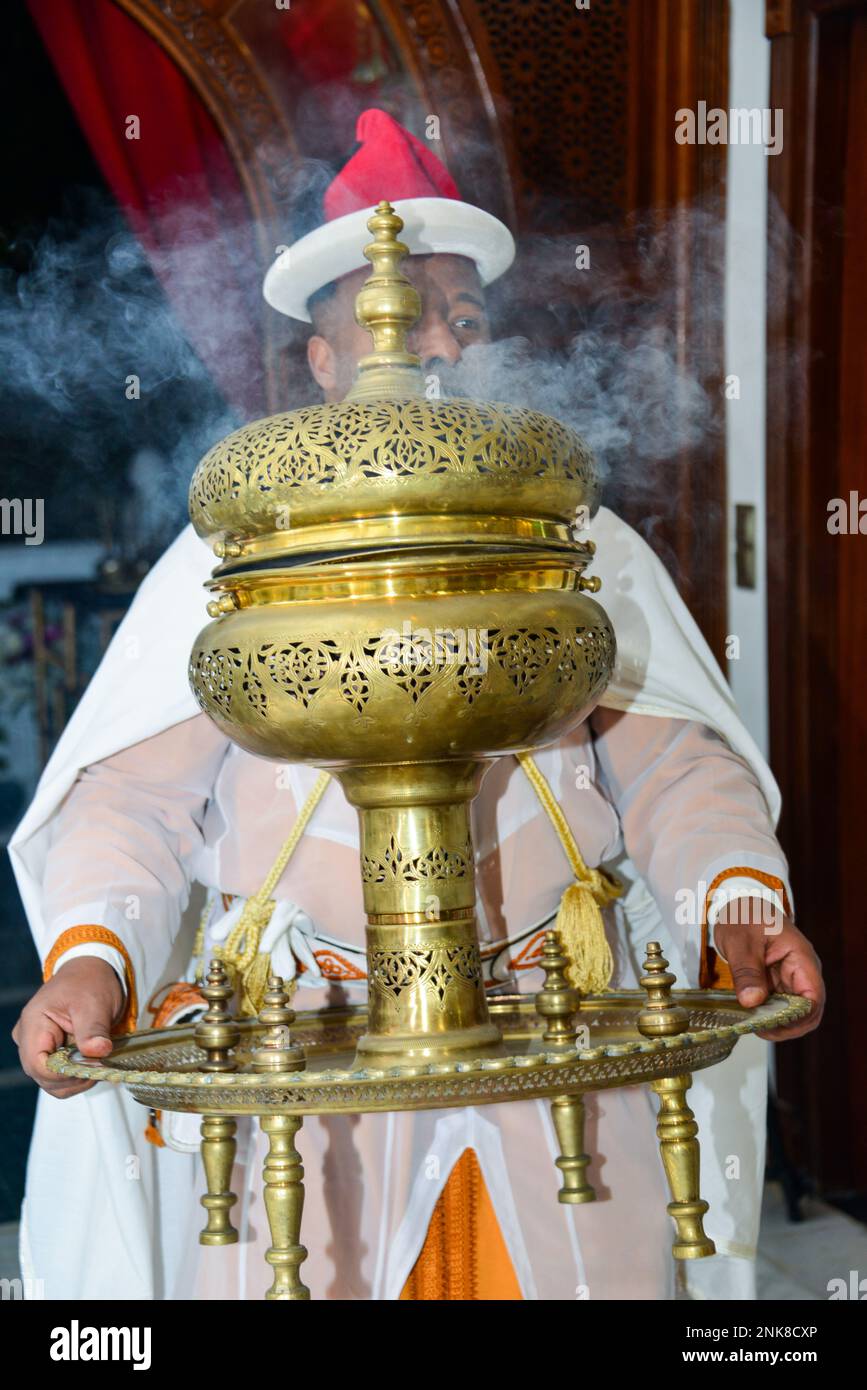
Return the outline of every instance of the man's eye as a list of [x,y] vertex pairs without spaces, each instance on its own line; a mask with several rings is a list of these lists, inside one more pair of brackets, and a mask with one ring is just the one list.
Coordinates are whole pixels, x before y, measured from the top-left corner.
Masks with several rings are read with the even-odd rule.
[[479,319],[470,317],[462,317],[453,321],[452,327],[465,332],[476,332],[480,331],[481,324]]

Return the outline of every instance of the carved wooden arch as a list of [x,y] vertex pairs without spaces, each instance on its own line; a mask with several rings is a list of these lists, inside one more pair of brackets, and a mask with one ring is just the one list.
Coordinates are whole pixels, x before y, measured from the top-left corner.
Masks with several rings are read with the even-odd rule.
[[[254,218],[258,250],[263,270],[273,253],[275,217],[281,167],[285,167],[287,149],[296,152],[292,131],[251,53],[242,44],[229,19],[222,12],[230,7],[193,0],[114,0],[157,40],[189,81],[213,119],[236,166]],[[275,340],[272,321],[264,316],[264,356],[265,392],[269,411],[277,410],[285,402],[286,368]]]
[[[286,150],[301,155],[286,103],[270,84],[261,57],[240,34],[238,21],[252,0],[114,0],[158,40],[189,79],[216,122],[237,165],[253,208],[261,217],[273,212],[275,195],[279,197]],[[487,177],[494,205],[489,209],[513,225],[512,165],[503,132],[506,112],[496,60],[489,50],[485,31],[472,0],[450,5],[447,0],[371,0],[370,9],[377,15],[401,59],[421,107],[440,117],[443,143],[448,161],[460,165],[468,185],[477,186],[476,177],[493,156],[496,181]]]
[[515,187],[520,177],[515,149],[509,137],[509,106],[503,91],[501,72],[474,0],[371,0],[371,8],[381,16],[388,31],[392,34],[409,75],[414,79],[423,106],[439,117],[444,150],[450,168],[460,171],[459,180],[469,197],[471,189],[486,208],[515,230],[517,221]]
[[[250,0],[114,0],[160,44],[189,81],[213,119],[236,167],[256,224],[258,249],[263,273],[286,230],[278,225],[278,210],[293,156],[304,157],[293,126],[290,99],[270,81],[263,52],[244,35],[240,21],[247,15]],[[503,131],[503,101],[497,85],[497,67],[487,50],[483,30],[472,10],[472,32],[458,5],[446,0],[373,0],[370,7],[403,65],[419,110],[439,116],[444,155],[453,168],[460,168],[464,188],[484,191],[483,199],[492,211],[514,226],[515,216],[511,171]],[[286,402],[286,362],[276,342],[273,317],[265,315],[265,369],[268,409],[280,409]],[[462,0],[462,8],[471,12],[471,3]]]
[[285,164],[286,150],[296,151],[292,130],[252,53],[242,42],[230,18],[222,13],[238,7],[199,0],[114,0],[117,4],[146,29],[161,45],[186,76],[212,116],[235,163],[255,216],[264,221],[273,216],[281,166]]
[[[714,147],[680,147],[672,137],[674,109],[704,99],[711,105],[726,105],[727,0],[597,0],[585,11],[558,0],[363,0],[401,68],[398,101],[411,124],[438,115],[445,157],[465,194],[505,220],[517,232],[559,232],[591,222],[616,227],[635,209],[705,203],[718,177],[719,151]],[[282,12],[257,0],[114,0],[160,42],[200,95],[226,141],[259,227],[263,270],[286,231],[274,222],[292,155],[305,157],[294,119],[294,95],[273,79],[273,26]],[[677,577],[714,651],[722,653],[727,620],[719,596],[725,557],[725,476],[722,438],[700,458],[684,453],[660,503],[662,549],[676,558]],[[684,241],[670,273],[679,285],[677,335],[687,359],[700,359],[721,380],[722,336],[701,329],[700,294],[705,276],[696,252]],[[281,409],[287,402],[289,371],[285,349],[274,337],[287,331],[265,313],[265,374],[268,409]],[[689,525],[691,515],[721,519],[708,529]]]

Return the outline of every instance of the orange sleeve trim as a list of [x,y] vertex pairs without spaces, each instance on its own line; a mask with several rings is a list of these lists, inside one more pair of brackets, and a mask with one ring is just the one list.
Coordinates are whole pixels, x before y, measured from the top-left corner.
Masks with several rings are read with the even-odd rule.
[[734,982],[728,963],[722,960],[708,942],[707,914],[711,897],[718,887],[728,879],[736,877],[752,878],[763,885],[780,893],[786,914],[791,915],[791,908],[785,886],[779,878],[759,870],[742,866],[728,868],[717,875],[707,889],[702,916],[699,987],[732,991]]
[[117,1026],[117,1032],[130,1033],[136,1030],[138,1009],[134,969],[128,951],[118,936],[107,928],[93,924],[73,926],[63,932],[56,940],[47,957],[43,969],[43,980],[48,981],[52,976],[56,963],[65,952],[75,946],[87,944],[100,944],[112,947],[120,953],[124,961],[127,1002],[125,1011]]

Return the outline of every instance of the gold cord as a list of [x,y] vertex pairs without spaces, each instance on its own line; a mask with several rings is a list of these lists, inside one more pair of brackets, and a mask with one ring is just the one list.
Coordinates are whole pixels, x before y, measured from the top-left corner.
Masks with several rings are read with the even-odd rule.
[[[271,895],[281,877],[330,781],[330,774],[323,771],[319,775],[273,865],[260,889],[248,898],[238,921],[223,944],[214,947],[214,954],[234,971],[240,987],[240,1013],[250,1016],[258,1013],[270,971],[270,956],[259,954],[260,941],[273,913],[275,902]],[[296,981],[286,982],[290,995],[294,992]]]
[[[564,814],[543,774],[529,753],[519,753],[518,760],[556,832],[576,880],[563,893],[556,926],[570,964],[567,973],[573,986],[583,994],[603,992],[609,986],[614,961],[605,934],[600,908],[622,895],[623,887],[615,877],[603,869],[590,869],[586,864]],[[259,953],[260,940],[276,905],[271,896],[330,781],[328,772],[321,772],[261,888],[247,900],[238,922],[222,945],[214,947],[214,954],[234,971],[241,987],[241,1014],[257,1014],[270,969],[270,957]],[[204,915],[197,931],[194,955],[201,956],[204,942]],[[290,993],[294,993],[295,980],[290,983]]]
[[193,946],[192,958],[196,965],[195,977],[197,983],[201,984],[204,980],[204,955],[206,926],[214,898],[209,894],[204,907],[200,915]]

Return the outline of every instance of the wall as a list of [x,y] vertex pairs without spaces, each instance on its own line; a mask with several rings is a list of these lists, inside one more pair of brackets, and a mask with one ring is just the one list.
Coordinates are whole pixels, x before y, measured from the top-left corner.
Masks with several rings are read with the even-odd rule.
[[[738,375],[740,398],[726,400],[728,522],[728,632],[740,638],[740,657],[728,663],[728,674],[743,719],[761,750],[768,753],[767,603],[765,549],[765,426],[767,183],[769,157],[761,145],[728,145],[727,155],[726,297],[725,308],[726,376]],[[766,108],[769,103],[770,46],[764,35],[764,0],[730,0],[730,107]],[[741,503],[756,506],[756,589],[748,590],[735,585],[735,505]]]

